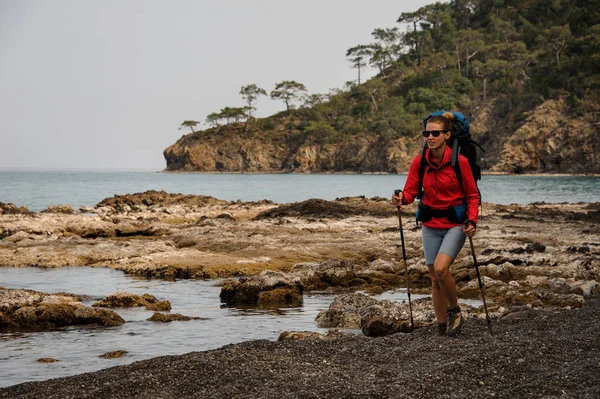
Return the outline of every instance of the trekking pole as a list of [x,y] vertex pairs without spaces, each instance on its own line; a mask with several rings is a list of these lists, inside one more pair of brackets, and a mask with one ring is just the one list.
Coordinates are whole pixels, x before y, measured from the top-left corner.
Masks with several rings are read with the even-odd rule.
[[487,324],[490,334],[493,335],[492,331],[491,324],[487,307],[484,293],[484,289],[481,278],[475,253],[472,237],[468,237],[469,239],[472,255],[475,267],[482,299],[485,311]]
[[[397,205],[398,214],[400,235],[402,247],[402,256],[404,264],[405,270],[405,277],[407,288],[408,299],[409,305],[411,331],[414,330],[414,323],[413,318],[411,296],[410,285],[410,281],[408,271],[408,267],[406,261],[406,254],[404,238],[402,222],[401,211],[401,207]],[[396,197],[402,190],[395,190]]]

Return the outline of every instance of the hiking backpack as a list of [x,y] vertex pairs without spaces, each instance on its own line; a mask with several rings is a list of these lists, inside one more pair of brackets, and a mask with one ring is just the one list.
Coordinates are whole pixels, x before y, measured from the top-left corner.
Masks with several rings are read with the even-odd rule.
[[[477,147],[485,152],[481,146],[471,138],[469,123],[463,113],[453,111],[454,119],[452,122],[451,137],[448,141],[447,145],[451,147],[452,151],[451,160],[451,165],[455,171],[459,181],[462,185],[462,175],[458,159],[458,155],[460,154],[466,157],[468,161],[476,184],[481,178],[481,168],[477,163]],[[423,195],[423,180],[427,165],[425,158],[427,143],[424,143],[419,170],[419,176],[418,199],[422,199]],[[423,121],[423,130],[425,130],[428,120],[434,116],[443,115],[446,111],[437,111],[426,117]],[[479,196],[481,205],[481,193],[478,186]]]

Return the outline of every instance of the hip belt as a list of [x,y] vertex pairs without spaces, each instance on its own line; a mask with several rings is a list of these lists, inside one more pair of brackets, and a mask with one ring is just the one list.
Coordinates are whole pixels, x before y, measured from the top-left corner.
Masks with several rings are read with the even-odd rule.
[[447,218],[450,222],[460,224],[464,224],[467,220],[467,208],[466,204],[461,204],[457,206],[446,209],[436,209],[419,202],[418,208],[416,213],[416,217],[417,221],[423,222],[427,222],[433,218]]

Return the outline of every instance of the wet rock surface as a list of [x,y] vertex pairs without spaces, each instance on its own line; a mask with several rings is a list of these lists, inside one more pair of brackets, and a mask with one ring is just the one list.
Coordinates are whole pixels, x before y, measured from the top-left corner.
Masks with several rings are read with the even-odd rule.
[[171,303],[167,300],[161,301],[149,294],[138,295],[127,292],[118,292],[108,296],[99,301],[98,301],[91,305],[93,307],[119,308],[140,307],[144,307],[149,310],[158,311],[171,311]]
[[147,319],[148,321],[161,322],[166,323],[176,321],[202,320],[206,320],[202,318],[196,317],[186,316],[178,313],[166,314],[155,312],[151,317]]
[[99,398],[186,398],[190,397],[319,398],[387,398],[408,397],[413,398],[520,397],[551,398],[558,397],[597,398],[600,394],[598,354],[600,350],[597,331],[600,324],[600,307],[595,299],[586,307],[566,312],[541,312],[528,319],[493,323],[494,337],[490,335],[482,319],[470,319],[465,323],[462,335],[454,339],[438,336],[434,329],[422,329],[410,334],[399,334],[378,338],[343,334],[333,339],[284,340],[279,342],[253,341],[223,347],[217,350],[161,357],[71,377],[22,384],[0,389],[0,398],[55,398],[76,397]]
[[318,326],[322,328],[332,328],[359,329],[361,317],[365,310],[370,306],[374,305],[379,302],[375,299],[359,293],[353,293],[351,294],[344,294],[336,296],[328,309],[319,312],[315,320]]
[[220,296],[220,301],[228,305],[241,304],[247,304],[263,306],[277,305],[282,306],[297,306],[302,304],[302,297],[304,288],[299,278],[291,274],[265,270],[257,276],[235,279],[231,279],[224,281],[221,289]]
[[126,322],[116,313],[110,310],[87,307],[80,302],[76,296],[65,294],[48,294],[29,290],[11,289],[0,288],[0,331],[24,329],[37,330],[44,330],[70,326],[82,325],[117,326]]

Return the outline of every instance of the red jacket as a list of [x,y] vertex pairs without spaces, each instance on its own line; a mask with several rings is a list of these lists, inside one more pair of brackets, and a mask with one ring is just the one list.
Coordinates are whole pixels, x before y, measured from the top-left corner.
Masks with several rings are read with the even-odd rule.
[[[451,164],[451,147],[446,147],[443,159],[439,167],[434,167],[429,161],[429,148],[425,154],[427,164],[423,180],[424,195],[422,199],[423,204],[433,208],[443,210],[465,203],[467,204],[467,218],[477,223],[480,198],[467,158],[459,154],[459,164],[462,175],[462,187],[457,175]],[[410,204],[414,201],[418,193],[419,178],[418,174],[421,160],[421,154],[412,161],[403,192],[403,204]],[[434,218],[422,224],[428,227],[439,229],[445,229],[461,225],[452,222],[445,218]]]

